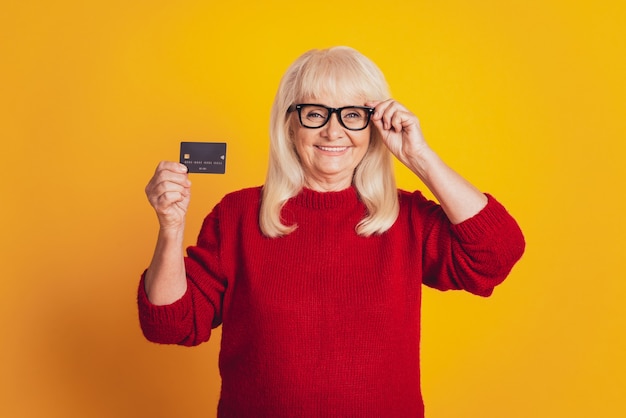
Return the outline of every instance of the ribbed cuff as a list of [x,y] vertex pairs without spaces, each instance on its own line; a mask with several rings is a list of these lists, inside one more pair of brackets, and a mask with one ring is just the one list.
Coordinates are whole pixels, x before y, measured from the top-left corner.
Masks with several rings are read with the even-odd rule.
[[156,324],[173,323],[182,321],[188,314],[192,306],[192,302],[189,287],[181,298],[171,304],[165,305],[153,305],[150,301],[145,290],[145,270],[141,277],[139,286],[137,299],[138,303],[139,313],[142,323]]

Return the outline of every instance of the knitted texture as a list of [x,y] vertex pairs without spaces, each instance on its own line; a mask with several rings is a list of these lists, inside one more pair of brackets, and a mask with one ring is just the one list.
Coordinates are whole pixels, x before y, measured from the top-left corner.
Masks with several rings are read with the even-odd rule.
[[156,306],[149,303],[141,282],[138,295],[140,321],[145,337],[154,342],[193,345],[209,340],[212,328],[222,325],[222,343],[219,362],[222,386],[218,417],[423,417],[424,408],[420,390],[419,352],[421,284],[442,290],[461,289],[487,297],[505,277],[524,251],[524,239],[516,222],[491,195],[484,210],[459,225],[451,225],[439,205],[425,199],[421,193],[399,192],[401,209],[397,222],[384,234],[361,238],[354,230],[366,211],[353,187],[339,192],[321,193],[306,189],[286,204],[281,214],[286,223],[299,225],[292,234],[279,238],[264,238],[258,224],[261,188],[251,188],[227,195],[205,219],[196,245],[189,248],[185,262],[188,279],[188,292],[172,305]]

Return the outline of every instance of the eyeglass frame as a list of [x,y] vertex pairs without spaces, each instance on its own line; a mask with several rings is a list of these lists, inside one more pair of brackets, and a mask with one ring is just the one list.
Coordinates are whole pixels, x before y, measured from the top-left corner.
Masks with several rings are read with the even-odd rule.
[[[365,129],[369,124],[371,116],[375,109],[376,108],[365,106],[347,106],[339,108],[333,108],[321,104],[311,103],[303,103],[299,104],[294,104],[288,107],[287,113],[290,113],[297,110],[300,123],[302,127],[309,129],[316,129],[321,128],[329,122],[334,112],[337,114],[337,119],[342,127],[351,131],[360,131]],[[302,120],[302,116],[301,111],[303,106],[316,106],[324,108],[329,112],[327,117],[323,124],[314,127],[305,125]],[[349,128],[343,121],[341,115],[341,110],[352,108],[362,109],[367,111],[367,121],[362,128]]]

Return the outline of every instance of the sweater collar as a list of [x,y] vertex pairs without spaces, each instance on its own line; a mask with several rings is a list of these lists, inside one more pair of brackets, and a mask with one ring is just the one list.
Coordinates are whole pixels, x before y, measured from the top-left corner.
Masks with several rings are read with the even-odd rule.
[[352,207],[359,202],[357,190],[352,186],[340,191],[320,192],[304,187],[299,194],[292,199],[293,202],[299,205],[313,209],[332,209],[346,207]]

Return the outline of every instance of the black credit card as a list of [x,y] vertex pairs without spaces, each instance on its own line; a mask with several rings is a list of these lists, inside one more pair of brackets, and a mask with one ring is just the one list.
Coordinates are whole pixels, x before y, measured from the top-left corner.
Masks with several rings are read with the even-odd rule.
[[224,174],[226,162],[226,143],[202,142],[181,142],[180,151],[180,163],[184,164],[188,169],[188,173],[205,173]]

